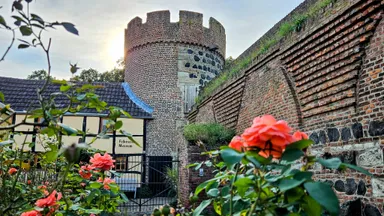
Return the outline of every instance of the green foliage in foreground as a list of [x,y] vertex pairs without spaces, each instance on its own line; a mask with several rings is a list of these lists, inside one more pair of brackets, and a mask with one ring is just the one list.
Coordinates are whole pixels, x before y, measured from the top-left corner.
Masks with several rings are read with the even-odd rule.
[[257,149],[240,152],[228,147],[222,147],[219,151],[207,152],[210,156],[211,160],[193,164],[189,167],[194,167],[198,170],[201,166],[207,166],[215,168],[215,177],[199,185],[192,196],[196,197],[204,191],[208,195],[206,199],[188,213],[178,215],[188,215],[199,216],[209,205],[217,215],[227,216],[232,215],[246,216],[265,215],[279,215],[302,216],[339,215],[340,211],[338,198],[330,185],[320,182],[314,180],[311,168],[317,162],[326,168],[343,171],[348,168],[353,169],[366,175],[373,176],[369,172],[359,167],[349,164],[344,163],[338,158],[327,159],[317,158],[308,154],[304,150],[314,143],[310,140],[302,140],[288,146],[280,159],[265,158],[259,155]]
[[189,142],[196,143],[200,141],[205,144],[205,145],[208,149],[212,149],[217,148],[222,145],[227,144],[231,141],[232,137],[235,135],[235,131],[230,129],[225,128],[225,127],[220,124],[216,123],[208,123],[206,124],[199,123],[195,124],[190,124],[185,126],[184,129],[184,136]]
[[309,19],[314,17],[322,10],[335,1],[336,0],[320,0],[309,9],[306,13],[293,16],[292,20],[286,22],[282,24],[276,34],[269,38],[263,41],[259,47],[246,57],[240,59],[236,59],[234,63],[230,67],[226,69],[217,77],[210,82],[202,90],[199,95],[196,99],[196,104],[201,103],[205,98],[209,97],[212,93],[226,82],[226,81],[239,75],[241,71],[249,67],[252,62],[252,60],[265,53],[273,46],[277,44],[281,39],[285,37],[289,34],[295,31],[298,32],[302,29],[305,22]]

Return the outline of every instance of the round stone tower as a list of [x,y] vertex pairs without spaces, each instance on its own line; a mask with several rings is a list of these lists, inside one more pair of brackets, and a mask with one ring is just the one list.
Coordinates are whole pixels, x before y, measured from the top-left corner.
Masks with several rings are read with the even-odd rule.
[[209,21],[209,28],[203,27],[203,14],[186,11],[179,11],[179,21],[175,23],[170,23],[170,11],[155,11],[147,14],[147,19],[145,24],[141,18],[137,17],[130,21],[125,32],[125,61],[126,65],[125,80],[136,95],[153,108],[153,120],[147,121],[146,151],[147,155],[170,155],[178,150],[176,137],[180,135],[178,131],[185,124],[185,114],[189,112],[200,89],[222,71],[225,59],[226,36],[224,27],[212,17]]

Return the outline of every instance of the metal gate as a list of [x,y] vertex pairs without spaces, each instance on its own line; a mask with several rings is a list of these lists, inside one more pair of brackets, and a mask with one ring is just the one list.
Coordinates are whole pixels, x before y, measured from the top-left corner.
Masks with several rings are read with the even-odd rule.
[[121,173],[120,177],[115,177],[116,183],[120,186],[120,190],[126,194],[129,200],[129,202],[119,206],[120,211],[125,215],[132,213],[149,213],[153,211],[153,209],[166,204],[174,205],[177,201],[178,160],[173,159],[171,156],[147,156],[144,154],[117,154],[115,157],[115,168],[117,172]]

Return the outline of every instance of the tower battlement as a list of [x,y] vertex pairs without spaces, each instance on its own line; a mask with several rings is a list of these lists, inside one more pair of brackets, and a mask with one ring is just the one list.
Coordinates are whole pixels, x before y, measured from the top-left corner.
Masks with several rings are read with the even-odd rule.
[[138,17],[131,20],[128,24],[127,29],[125,29],[125,55],[133,48],[152,43],[173,42],[198,45],[214,49],[225,59],[226,39],[225,30],[221,23],[211,17],[209,20],[209,27],[207,28],[203,26],[203,15],[199,13],[187,11],[179,11],[179,21],[174,23],[170,21],[170,11],[166,10],[164,11],[158,11],[147,13],[147,19],[145,23],[143,23],[142,19]]

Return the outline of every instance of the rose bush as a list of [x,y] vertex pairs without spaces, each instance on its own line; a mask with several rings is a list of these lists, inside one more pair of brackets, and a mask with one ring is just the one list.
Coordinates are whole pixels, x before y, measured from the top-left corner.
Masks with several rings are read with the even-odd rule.
[[369,172],[359,167],[341,162],[340,158],[322,159],[311,155],[307,150],[313,143],[304,132],[297,131],[293,133],[291,127],[283,120],[277,121],[271,114],[254,118],[252,125],[239,136],[235,136],[228,146],[224,146],[217,150],[204,153],[210,156],[210,160],[189,165],[198,169],[203,166],[215,167],[215,177],[199,185],[191,196],[191,203],[197,203],[199,194],[204,191],[207,197],[198,206],[187,211],[180,211],[176,208],[176,215],[190,215],[199,216],[208,206],[218,215],[224,216],[229,215],[288,215],[292,216],[301,215],[319,216],[323,214],[339,215],[339,201],[333,190],[328,184],[314,181],[312,168],[315,163],[319,163],[326,168],[335,169],[342,171],[349,168],[371,176]]
[[[43,38],[45,32],[61,27],[72,34],[78,35],[78,31],[72,23],[66,22],[49,22],[30,10],[31,0],[15,0],[11,6],[12,16],[6,20],[0,13],[0,30],[12,33],[12,40],[1,57],[0,62],[4,60],[9,51],[18,43],[18,49],[37,48],[42,50],[47,59],[47,77],[39,89],[27,89],[36,92],[37,101],[23,101],[31,106],[26,112],[25,118],[18,123],[12,124],[10,120],[16,114],[12,109],[12,104],[7,104],[0,109],[0,132],[1,136],[0,145],[0,215],[45,216],[77,215],[81,216],[98,215],[112,215],[118,212],[117,206],[121,203],[127,201],[127,197],[119,192],[119,188],[112,178],[119,175],[111,169],[114,167],[114,161],[110,155],[92,148],[92,144],[98,139],[105,138],[108,132],[119,132],[128,137],[132,142],[137,144],[129,133],[122,130],[122,121],[117,119],[123,117],[132,118],[127,112],[117,107],[110,106],[99,98],[95,91],[102,86],[72,82],[61,80],[54,80],[51,71],[50,50],[53,40]],[[63,143],[63,136],[79,136],[84,140],[88,133],[60,122],[65,114],[75,114],[89,109],[106,114],[106,129],[97,134],[93,134],[93,139],[86,143]],[[12,137],[14,129],[24,125],[33,126],[34,135],[26,134],[23,142],[17,143]],[[44,151],[39,153],[26,151],[26,147],[33,148],[36,143],[27,141],[32,136],[40,141]],[[48,94],[45,90],[54,84],[59,87],[59,91]],[[70,64],[70,73],[75,74],[79,68],[76,64]],[[0,92],[0,101],[5,102],[4,94]],[[31,119],[43,119],[43,122],[29,121]],[[94,156],[89,160],[83,160],[90,154]],[[66,101],[65,108],[59,105]]]

